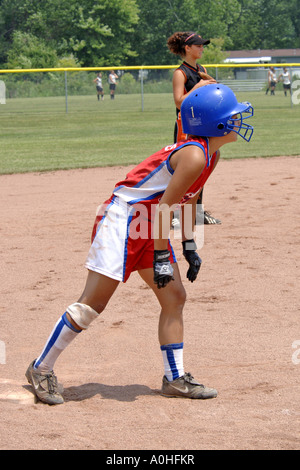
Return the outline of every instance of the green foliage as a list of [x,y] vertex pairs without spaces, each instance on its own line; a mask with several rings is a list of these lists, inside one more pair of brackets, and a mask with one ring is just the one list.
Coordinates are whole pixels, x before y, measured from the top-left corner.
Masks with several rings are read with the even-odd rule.
[[53,49],[47,45],[44,40],[38,38],[30,33],[25,33],[17,30],[13,32],[12,45],[8,53],[7,62],[7,68],[11,69],[20,68],[24,68],[28,69],[35,68],[51,68],[56,66],[58,59],[55,49]]
[[81,64],[85,66],[102,65],[108,62],[115,65],[122,63],[135,54],[131,47],[131,37],[139,18],[136,0],[86,0],[82,3],[77,0],[41,0],[37,1],[27,0],[1,0],[0,5],[0,46],[2,42],[4,52],[0,57],[0,61],[7,62],[7,52],[12,47],[14,31],[20,31],[26,34],[29,30],[32,36],[46,42],[51,47],[55,49],[58,55],[64,55],[74,53]]
[[135,79],[131,73],[125,73],[122,77],[121,81],[118,85],[118,92],[127,93],[127,94],[131,93],[131,94],[139,92],[140,86]]
[[119,65],[126,62],[127,58],[135,55],[131,48],[130,40],[129,39],[134,30],[134,26],[138,21],[138,11],[135,0],[87,0],[78,10],[78,18],[75,30],[75,34],[70,40],[70,46],[82,64],[88,66],[92,64],[97,65]]
[[178,58],[170,53],[167,47],[167,39],[176,31],[198,31],[203,37],[212,38],[221,37],[228,40],[228,26],[235,21],[240,9],[239,4],[237,0],[220,0],[216,2],[212,2],[207,0],[202,1],[200,6],[198,0],[176,0],[164,2],[160,0],[137,0],[140,10],[140,19],[135,31],[134,42],[134,47],[137,52],[137,58],[134,63],[146,65],[165,64],[177,64]]
[[221,38],[213,38],[211,39],[211,43],[208,48],[207,46],[204,50],[202,57],[202,62],[208,64],[219,64],[223,62],[228,56],[228,55],[224,50],[224,40]]
[[294,48],[300,46],[300,40],[299,29],[300,25],[299,14],[300,3],[299,0],[240,0],[239,2],[241,7],[239,16],[237,21],[229,27],[229,32],[233,45],[235,49],[265,49]]
[[[212,38],[209,47],[205,47],[203,53],[201,62],[204,64],[219,64],[223,62],[229,55],[224,51],[224,40],[221,38]],[[212,77],[216,78],[216,72],[215,68],[208,68],[207,71]],[[219,79],[223,73],[222,69],[219,70]],[[225,74],[229,74],[229,69],[227,69]]]
[[[216,1],[204,0],[200,3],[196,0],[87,0],[83,2],[78,0],[0,0],[0,68],[15,67],[27,67],[31,64],[38,67],[50,67],[56,58],[73,55],[81,66],[155,65],[176,64],[179,59],[170,53],[166,44],[168,37],[176,31],[196,31],[206,38],[223,41],[222,49],[227,50],[236,49],[291,48],[300,47],[300,0],[220,0]],[[206,48],[210,62],[214,62],[219,52],[212,44]],[[20,37],[28,44],[21,48]],[[21,54],[17,53],[17,48],[21,49]]]

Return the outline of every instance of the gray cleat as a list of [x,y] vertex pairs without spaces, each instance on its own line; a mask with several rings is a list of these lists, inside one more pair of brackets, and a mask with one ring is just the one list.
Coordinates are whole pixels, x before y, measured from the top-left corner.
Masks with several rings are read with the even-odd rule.
[[64,403],[64,400],[62,396],[59,392],[59,388],[56,377],[53,371],[46,373],[39,373],[34,367],[35,359],[29,366],[27,370],[25,375],[28,381],[32,386],[35,394],[41,401],[50,405],[55,405]]
[[168,381],[165,375],[163,378],[161,393],[162,395],[168,397],[182,397],[194,399],[208,399],[217,397],[217,391],[214,389],[206,387],[195,380],[193,376],[189,373],[185,373],[184,375],[178,378],[173,381]]

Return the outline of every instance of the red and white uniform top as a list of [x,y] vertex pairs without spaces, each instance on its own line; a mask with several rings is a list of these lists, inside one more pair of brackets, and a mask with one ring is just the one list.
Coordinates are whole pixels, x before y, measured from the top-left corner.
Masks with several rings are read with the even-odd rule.
[[118,197],[130,205],[138,203],[147,204],[157,204],[168,185],[174,172],[170,164],[170,159],[173,153],[184,147],[191,145],[198,146],[203,150],[206,160],[206,164],[201,174],[193,184],[187,191],[180,204],[183,204],[193,197],[204,185],[213,170],[216,158],[216,154],[210,157],[208,139],[204,138],[192,138],[186,141],[167,146],[150,156],[131,170],[123,181],[118,182],[114,188],[113,195]]
[[[190,145],[199,146],[205,154],[206,164],[201,174],[185,194],[179,204],[183,204],[196,195],[203,186],[214,168],[216,153],[210,158],[209,153],[208,139],[196,138],[167,146],[154,154],[135,167],[129,172],[124,180],[117,183],[110,198],[100,208],[96,217],[92,233],[92,242],[85,265],[88,269],[125,283],[133,271],[153,267],[154,240],[152,228],[155,209],[167,187],[174,172],[170,164],[170,157],[181,148]],[[169,240],[168,247],[171,254],[170,260],[173,264],[177,260]]]

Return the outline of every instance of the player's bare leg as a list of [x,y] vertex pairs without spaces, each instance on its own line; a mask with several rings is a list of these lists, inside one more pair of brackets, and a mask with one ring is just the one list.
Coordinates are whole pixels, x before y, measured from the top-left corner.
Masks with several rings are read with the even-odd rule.
[[153,279],[153,270],[152,268],[139,271],[139,273],[142,278],[154,292],[160,304],[161,308],[158,330],[158,334],[160,345],[175,343],[181,343],[183,340],[183,317],[182,315],[186,297],[185,290],[182,284],[177,264],[173,264],[172,266],[174,270],[174,281],[172,281],[164,288],[158,289]]
[[162,352],[165,371],[162,383],[161,394],[168,397],[176,397],[202,399],[215,398],[218,392],[214,389],[206,387],[195,380],[193,376],[189,373],[184,373],[183,358],[183,338],[184,334],[183,317],[183,310],[186,298],[185,290],[180,277],[180,273],[176,263],[172,265],[174,272],[174,280],[170,282],[166,287],[159,289],[153,280],[153,268],[139,271],[140,276],[151,288],[155,294],[160,304],[161,308],[158,329],[158,336]]
[[[78,300],[79,303],[84,304],[89,306],[93,309],[99,314],[104,310],[107,304],[114,293],[119,284],[119,281],[117,281],[101,274],[93,271],[88,271],[88,274],[85,287],[82,294]],[[79,327],[73,320],[70,315],[68,315],[69,319],[73,325]]]
[[97,273],[89,271],[85,288],[78,301],[68,307],[67,310],[57,322],[48,339],[42,352],[38,358],[31,362],[25,374],[28,381],[31,384],[36,395],[40,400],[50,405],[61,404],[64,400],[58,385],[56,377],[53,370],[54,365],[59,356],[63,351],[77,336],[82,330],[87,329],[90,323],[97,318],[104,309],[117,287],[119,282]]

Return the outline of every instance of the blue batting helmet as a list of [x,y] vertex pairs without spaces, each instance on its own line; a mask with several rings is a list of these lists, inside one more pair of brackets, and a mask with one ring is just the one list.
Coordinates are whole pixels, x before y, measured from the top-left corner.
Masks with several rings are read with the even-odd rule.
[[233,91],[228,87],[222,84],[210,84],[199,88],[190,93],[184,100],[181,106],[181,118],[183,131],[187,134],[205,137],[218,137],[226,135],[233,130],[244,139],[249,142],[253,133],[253,126],[245,123],[244,121],[253,115],[253,108],[249,102],[245,102],[239,103]]

